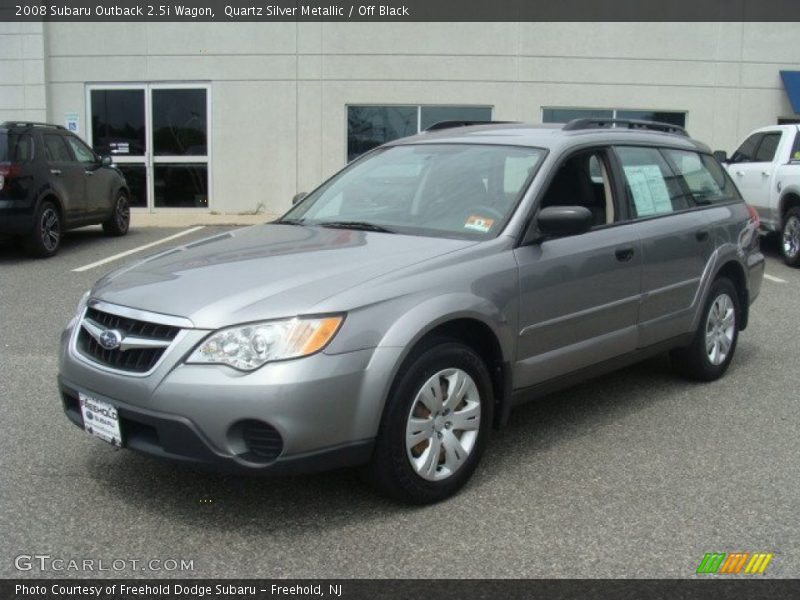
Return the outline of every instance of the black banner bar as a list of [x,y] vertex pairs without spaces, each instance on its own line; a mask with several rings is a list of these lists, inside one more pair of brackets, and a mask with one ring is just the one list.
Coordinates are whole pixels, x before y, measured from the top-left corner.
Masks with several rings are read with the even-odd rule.
[[495,22],[598,21],[632,22],[681,21],[728,21],[733,22],[756,21],[800,21],[800,1],[792,0],[505,0],[499,3],[485,0],[383,0],[379,3],[333,0],[194,0],[187,2],[164,0],[41,0],[0,0],[0,21],[74,21],[220,22],[255,21],[271,22],[286,21],[337,21],[458,22],[481,21]]
[[712,576],[688,580],[360,580],[279,580],[257,579],[233,580],[40,580],[24,579],[0,581],[0,599],[5,600],[83,600],[92,598],[100,600],[180,600],[206,598],[216,600],[273,600],[277,599],[314,600],[325,598],[332,600],[361,600],[386,599],[419,600],[428,598],[439,600],[498,599],[506,600],[527,599],[553,599],[578,600],[611,598],[617,600],[703,600],[707,599],[744,600],[767,600],[800,597],[800,580],[769,580],[749,578],[717,578]]

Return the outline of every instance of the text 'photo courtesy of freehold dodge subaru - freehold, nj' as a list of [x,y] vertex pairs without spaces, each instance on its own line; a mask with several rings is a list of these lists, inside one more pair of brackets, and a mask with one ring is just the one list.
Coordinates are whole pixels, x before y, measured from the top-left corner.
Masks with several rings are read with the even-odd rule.
[[602,118],[573,120],[562,126],[448,122],[369,151],[297,202],[285,215],[267,224],[231,231],[164,251],[106,274],[85,294],[62,337],[58,381],[66,416],[76,425],[107,442],[142,453],[240,473],[287,474],[359,466],[377,489],[398,501],[421,504],[441,501],[455,494],[476,470],[491,430],[507,423],[513,406],[559,388],[658,354],[669,353],[678,374],[711,383],[727,371],[762,283],[766,260],[759,249],[760,214],[745,202],[727,172],[708,149],[679,126],[648,121]]

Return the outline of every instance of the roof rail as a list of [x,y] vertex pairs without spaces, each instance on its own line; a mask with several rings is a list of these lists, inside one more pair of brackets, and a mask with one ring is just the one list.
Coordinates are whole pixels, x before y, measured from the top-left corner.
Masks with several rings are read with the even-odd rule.
[[652,121],[627,119],[603,118],[582,118],[572,120],[565,124],[562,130],[569,131],[603,128],[619,127],[630,129],[643,129],[664,132],[688,137],[688,133],[684,127],[668,123]]
[[27,121],[6,121],[0,125],[0,126],[5,127],[24,127],[28,128],[33,127],[42,127],[53,128],[57,129],[66,130],[66,128],[60,125],[41,122]]
[[447,120],[438,122],[428,127],[423,131],[427,132],[468,126],[495,124],[506,124],[515,123],[514,121],[510,121],[462,120]]

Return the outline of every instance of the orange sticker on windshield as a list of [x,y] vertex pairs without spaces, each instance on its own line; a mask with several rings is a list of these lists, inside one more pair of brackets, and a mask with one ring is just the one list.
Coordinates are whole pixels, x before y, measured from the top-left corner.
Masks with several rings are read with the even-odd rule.
[[474,215],[470,215],[465,223],[464,228],[473,230],[485,233],[489,231],[493,225],[494,220],[492,219]]

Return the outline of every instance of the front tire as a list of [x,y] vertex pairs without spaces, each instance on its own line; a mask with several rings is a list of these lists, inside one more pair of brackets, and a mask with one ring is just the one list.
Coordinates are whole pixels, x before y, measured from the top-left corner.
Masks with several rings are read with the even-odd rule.
[[440,501],[456,493],[468,480],[476,468],[483,452],[491,424],[494,399],[489,371],[480,356],[469,347],[452,340],[436,340],[411,356],[395,380],[383,417],[372,460],[367,469],[368,476],[376,488],[393,499],[412,504],[427,504]]
[[43,201],[38,209],[34,221],[34,226],[27,240],[28,251],[34,256],[43,257],[50,257],[56,254],[60,246],[63,229],[60,213],[57,206],[52,201]]
[[800,207],[796,207],[789,210],[786,215],[781,235],[781,248],[784,260],[786,264],[792,267],[800,267]]
[[672,362],[685,377],[701,381],[711,381],[720,378],[728,368],[733,358],[737,343],[740,318],[739,296],[733,283],[728,278],[720,277],[712,284],[699,325],[692,342],[688,347],[671,351]]
[[108,235],[113,236],[123,236],[128,232],[130,224],[130,208],[128,198],[124,192],[119,192],[115,200],[112,214],[110,218],[102,224],[104,232]]

